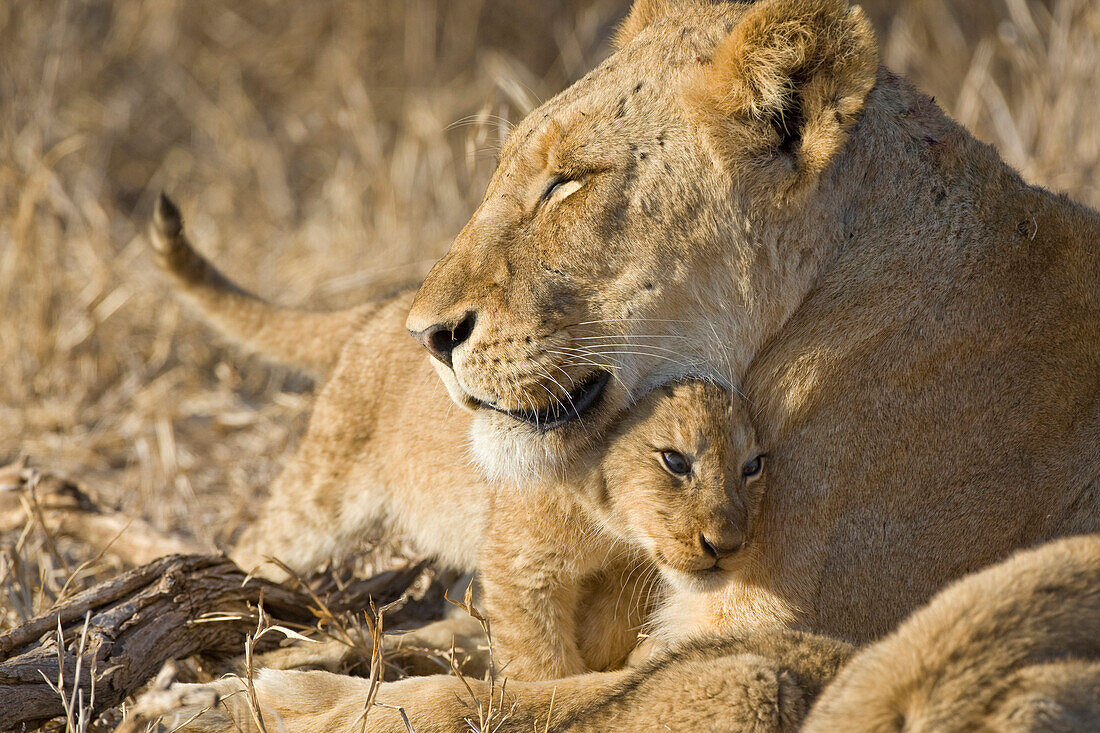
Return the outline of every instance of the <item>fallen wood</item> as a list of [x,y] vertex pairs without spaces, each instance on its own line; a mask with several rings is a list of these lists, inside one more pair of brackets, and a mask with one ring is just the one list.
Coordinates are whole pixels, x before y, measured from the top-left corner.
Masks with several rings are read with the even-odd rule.
[[[317,601],[333,613],[348,610],[338,597],[315,600],[310,593],[254,578],[246,580],[245,574],[224,556],[167,556],[86,590],[52,611],[0,636],[0,731],[64,715],[63,698],[50,686],[61,681],[67,697],[78,687],[86,705],[92,700],[92,676],[95,680],[93,716],[120,703],[156,675],[166,661],[198,654],[229,655],[242,653],[246,637],[257,629],[255,607],[260,603],[273,624],[312,625],[322,613]],[[358,603],[366,594],[380,605],[400,597],[421,572],[420,564],[357,583],[343,598]],[[60,623],[63,639],[59,652],[57,630]]]
[[0,532],[19,529],[29,521],[39,521],[50,535],[71,537],[99,552],[111,554],[129,565],[141,566],[163,556],[178,554],[209,554],[217,550],[211,545],[176,534],[159,530],[140,518],[129,516],[105,506],[90,488],[70,479],[32,468],[25,460],[0,468]]

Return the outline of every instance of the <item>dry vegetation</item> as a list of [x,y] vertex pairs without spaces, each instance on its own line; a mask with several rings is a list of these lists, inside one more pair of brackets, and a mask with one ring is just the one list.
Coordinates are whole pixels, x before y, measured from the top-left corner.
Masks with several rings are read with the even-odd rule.
[[[166,188],[181,203],[198,245],[244,285],[285,304],[342,305],[423,275],[476,205],[492,165],[493,149],[504,126],[604,57],[609,29],[625,10],[625,0],[443,0],[302,2],[186,0],[16,0],[0,4],[0,465],[27,454],[38,464],[82,478],[123,511],[208,542],[224,543],[243,520],[303,428],[312,397],[309,380],[226,347],[172,299],[146,253],[142,233],[155,193]],[[1032,180],[1100,207],[1100,2],[1089,0],[868,0],[891,68],[909,75]],[[95,554],[77,543],[55,542],[35,524],[0,536],[0,631],[50,606],[75,569]],[[85,566],[69,588],[82,586],[118,568],[104,559]]]

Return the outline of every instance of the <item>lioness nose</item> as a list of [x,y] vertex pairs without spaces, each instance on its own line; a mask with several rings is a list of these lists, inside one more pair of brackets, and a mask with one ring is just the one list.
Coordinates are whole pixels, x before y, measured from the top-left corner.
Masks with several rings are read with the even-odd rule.
[[741,532],[727,531],[709,534],[700,532],[698,538],[700,545],[705,552],[716,560],[720,560],[736,553],[741,547],[743,543],[743,536]]
[[467,312],[458,323],[444,323],[432,325],[428,328],[418,332],[411,332],[414,338],[424,346],[429,352],[434,357],[449,368],[453,368],[452,359],[452,352],[459,345],[468,340],[473,331],[476,319],[474,312]]

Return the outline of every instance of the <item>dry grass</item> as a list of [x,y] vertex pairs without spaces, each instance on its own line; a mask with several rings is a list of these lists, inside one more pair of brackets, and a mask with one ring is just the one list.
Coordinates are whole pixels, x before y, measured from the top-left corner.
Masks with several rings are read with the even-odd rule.
[[[403,3],[345,0],[310,2],[183,0],[19,0],[0,4],[0,465],[25,453],[44,466],[86,479],[123,510],[206,540],[223,542],[241,521],[300,433],[312,399],[309,380],[227,349],[173,301],[153,269],[141,236],[155,193],[166,188],[181,202],[198,244],[232,275],[261,294],[285,303],[346,304],[394,283],[418,279],[446,247],[480,198],[501,126],[499,118],[515,120],[535,101],[551,95],[604,56],[609,29],[626,8],[623,0],[409,0]],[[1100,207],[1100,4],[1093,0],[872,0],[867,3],[883,38],[885,62],[912,77],[1031,179]],[[0,630],[51,604],[72,571],[95,553],[47,537],[33,526],[20,536],[0,538]],[[113,569],[104,561],[86,566],[77,585]]]
[[[516,119],[533,100],[552,94],[606,53],[602,46],[618,10],[615,3],[464,1],[270,3],[150,2],[0,3],[0,197],[0,464],[25,453],[42,465],[86,478],[124,510],[204,539],[225,540],[302,429],[310,402],[309,381],[225,348],[170,297],[152,265],[141,236],[154,194],[165,187],[181,202],[200,245],[246,286],[285,303],[345,304],[395,282],[420,279],[476,204],[490,170],[499,128],[496,117]],[[36,604],[49,603],[79,558],[79,547],[51,554],[33,533],[22,546],[20,568]],[[18,622],[27,609],[5,603],[0,627]]]

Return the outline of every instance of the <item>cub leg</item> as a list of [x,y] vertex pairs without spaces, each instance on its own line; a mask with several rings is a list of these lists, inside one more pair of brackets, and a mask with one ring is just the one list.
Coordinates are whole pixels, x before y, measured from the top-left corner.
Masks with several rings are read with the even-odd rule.
[[652,563],[642,554],[626,553],[614,558],[583,581],[577,612],[576,628],[577,640],[581,656],[590,670],[608,671],[620,668],[631,658],[640,640],[639,635],[652,607],[658,600],[658,579]]
[[577,644],[576,621],[582,581],[613,548],[609,540],[589,519],[578,505],[552,488],[514,490],[510,487],[493,492],[489,527],[482,547],[480,567],[485,609],[491,622],[498,666],[504,676],[516,679],[552,679],[589,671]]

